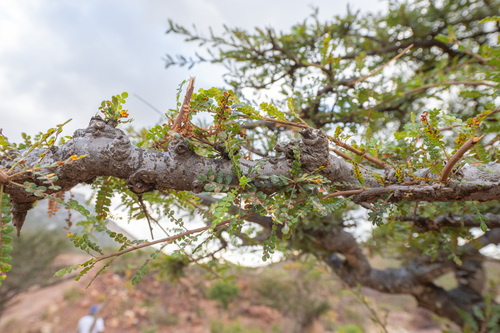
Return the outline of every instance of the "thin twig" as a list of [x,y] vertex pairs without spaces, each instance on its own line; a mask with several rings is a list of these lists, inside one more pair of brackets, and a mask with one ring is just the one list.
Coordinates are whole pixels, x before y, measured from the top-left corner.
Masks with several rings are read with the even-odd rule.
[[407,47],[400,53],[378,68],[367,75],[363,77],[359,78],[351,83],[354,86],[356,83],[361,82],[372,76],[380,71],[390,63],[396,60],[409,50],[415,45],[413,44],[412,44]]
[[347,160],[354,160],[351,157],[344,153],[334,148],[330,148],[330,151],[332,151],[339,156]]
[[[450,130],[454,128],[462,126],[463,125],[453,125],[445,127],[441,128],[438,128],[439,131],[443,131]],[[495,110],[488,114],[488,116],[490,116],[500,112],[500,109],[495,109]]]
[[[319,201],[320,200],[341,196],[347,197],[353,195],[359,194],[366,191],[370,190],[372,188],[362,188],[364,189],[350,190],[342,191],[338,191],[322,196],[318,196]],[[306,198],[302,198],[295,201],[295,203],[301,203],[307,200],[306,199]]]
[[444,168],[443,168],[441,180],[442,182],[446,182],[453,168],[460,160],[466,152],[470,149],[476,144],[477,144],[484,135],[484,133],[482,136],[478,137],[473,137],[463,144],[460,148],[448,161]]
[[307,124],[303,124],[285,121],[281,121],[273,118],[261,116],[262,120],[273,122],[281,125],[286,126],[302,128],[311,128],[309,129],[313,128]]
[[[480,81],[447,81],[443,82],[438,82],[431,84],[419,87],[405,92],[396,97],[404,97],[408,95],[436,87],[443,86],[465,85],[472,86],[479,86],[496,87],[497,85],[493,83]],[[394,99],[386,99],[376,104],[370,108],[375,108]]]
[[[168,237],[157,240],[156,241],[146,242],[140,245],[134,246],[131,248],[127,249],[117,252],[102,256],[94,258],[94,263],[110,258],[119,256],[123,254],[160,243],[171,242],[183,237],[189,235],[205,231],[212,228],[212,224],[207,226],[195,229],[189,230],[183,233]],[[214,229],[215,228],[225,225],[231,222],[234,218],[230,218],[219,223],[215,225]],[[256,214],[257,213],[251,213],[241,216],[241,219],[245,219]]]
[[[186,252],[185,251],[185,255],[187,255],[191,260],[204,269],[218,278],[222,277],[211,268],[201,264],[199,262],[194,256]],[[158,221],[152,217],[151,218],[156,224],[165,234],[168,237],[170,237],[169,233],[164,229]],[[187,198],[186,201],[196,207],[202,208],[197,205]],[[178,249],[182,249],[182,248],[179,244],[175,244],[180,248]],[[184,230],[188,231],[188,230],[185,226],[181,226],[185,229]],[[145,210],[145,205],[144,208]]]
[[161,112],[160,110],[150,103],[137,94],[134,93],[134,96],[149,107],[154,111],[157,113],[164,119],[166,118],[165,113]]
[[439,82],[419,87],[408,91],[403,93],[402,96],[405,96],[413,93],[422,91],[431,88],[441,86],[467,85],[470,86],[481,86],[496,87],[497,85],[493,83],[481,81],[447,81],[443,82]]
[[340,146],[369,161],[383,168],[387,168],[388,166],[387,164],[381,161],[376,158],[369,156],[368,156],[364,153],[349,145],[344,143],[341,141],[330,136],[327,136],[330,140],[339,146]]
[[321,199],[327,199],[332,197],[343,196],[345,197],[358,194],[369,190],[372,188],[365,188],[363,189],[353,190],[339,191],[325,195],[321,197],[318,198]]
[[472,52],[468,50],[464,50],[464,51],[466,54],[471,56],[477,60],[481,63],[490,67],[491,68],[495,69],[496,67],[492,64],[489,61],[478,54]]
[[150,219],[150,216],[144,203],[142,197],[143,196],[139,194],[138,196],[137,194],[138,200],[139,202],[147,220],[148,224],[150,230],[151,238],[154,239],[153,230]]

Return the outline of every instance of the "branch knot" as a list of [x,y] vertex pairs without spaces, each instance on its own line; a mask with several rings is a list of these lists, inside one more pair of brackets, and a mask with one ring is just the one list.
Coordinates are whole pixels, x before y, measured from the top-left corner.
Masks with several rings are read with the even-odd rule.
[[182,139],[179,139],[175,140],[169,144],[169,151],[172,153],[181,157],[191,156],[194,152],[190,146]]

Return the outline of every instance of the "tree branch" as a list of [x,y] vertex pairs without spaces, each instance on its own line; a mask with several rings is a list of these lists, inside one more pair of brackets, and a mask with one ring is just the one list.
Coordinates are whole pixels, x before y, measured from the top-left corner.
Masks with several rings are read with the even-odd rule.
[[[398,217],[398,220],[413,222],[418,232],[438,231],[444,227],[452,227],[456,228],[461,227],[480,227],[480,223],[474,220],[477,215],[473,214],[454,214],[451,213],[447,214],[434,216],[433,219],[416,215],[402,216]],[[485,223],[489,229],[500,228],[500,216],[488,213],[483,215],[489,220]]]
[[[10,195],[13,204],[14,220],[21,226],[26,212],[39,197],[14,184],[28,182],[43,186],[43,181],[38,179],[31,170],[39,163],[41,153],[45,154],[43,161],[48,165],[62,161],[71,160],[72,156],[79,155],[87,156],[70,163],[63,163],[50,171],[59,178],[53,184],[59,186],[60,190],[47,190],[48,194],[68,190],[80,183],[91,183],[98,176],[109,176],[125,179],[130,190],[137,194],[159,190],[171,189],[203,192],[205,183],[197,179],[200,174],[206,174],[211,170],[217,173],[222,172],[224,177],[233,175],[233,166],[231,160],[208,158],[196,154],[181,137],[171,141],[166,152],[135,147],[121,130],[114,128],[113,122],[107,122],[99,117],[93,117],[87,129],[76,130],[71,141],[59,146],[53,146],[49,150],[37,149],[27,152],[22,166],[7,157],[0,159],[0,169],[3,173],[4,191]],[[395,171],[390,169],[385,170],[366,168],[362,170],[364,185],[362,186],[355,175],[352,164],[330,155],[327,137],[321,130],[304,129],[301,133],[303,139],[276,146],[276,150],[285,156],[279,158],[271,157],[255,161],[240,160],[240,166],[243,173],[248,175],[248,169],[257,167],[259,176],[251,180],[259,188],[260,176],[282,175],[290,178],[290,170],[294,156],[293,150],[298,146],[301,151],[302,170],[309,173],[316,172],[338,186],[341,191],[360,191],[355,193],[348,192],[356,203],[373,203],[390,195],[389,202],[412,201],[464,201],[468,200],[485,201],[500,199],[500,163],[490,163],[484,166],[474,166],[466,165],[446,185],[441,183],[438,175],[431,174],[428,169],[419,170],[414,174],[418,179],[401,182],[395,176]],[[271,193],[278,189],[266,186],[260,190]],[[234,176],[231,185],[238,186],[238,178]],[[338,190],[324,195],[337,195]],[[381,185],[380,180],[389,185]]]
[[[473,306],[480,305],[483,299],[480,293],[485,281],[483,268],[481,262],[474,258],[470,259],[465,258],[462,267],[458,268],[454,263],[449,260],[424,264],[414,262],[408,266],[400,268],[389,268],[382,270],[372,268],[353,236],[342,229],[337,228],[322,235],[316,234],[316,242],[325,253],[322,258],[344,282],[353,287],[358,284],[381,292],[393,294],[408,294],[414,296],[419,305],[453,321],[459,325],[463,324],[463,319],[456,310],[457,308],[467,311],[472,311]],[[443,274],[456,270],[456,276],[460,286],[449,291],[435,285],[432,281]],[[346,258],[342,261],[336,253],[340,253]],[[471,247],[463,250],[473,250],[478,251]]]
[[477,144],[484,135],[483,135],[479,137],[473,137],[463,144],[458,150],[448,161],[444,167],[442,171],[441,181],[446,183],[451,172],[454,166],[460,161],[464,154],[476,144]]
[[[481,304],[482,300],[481,293],[486,281],[482,263],[484,258],[478,251],[478,246],[483,247],[489,244],[500,242],[500,228],[488,232],[471,243],[463,246],[458,250],[464,263],[460,267],[445,256],[440,256],[436,259],[418,257],[419,261],[413,261],[407,266],[399,268],[389,268],[382,270],[372,268],[367,258],[352,235],[344,230],[342,222],[336,221],[332,215],[322,218],[321,227],[316,224],[314,228],[300,228],[300,232],[308,235],[308,238],[298,237],[302,240],[290,239],[290,245],[296,248],[303,248],[305,252],[316,251],[322,253],[321,257],[334,271],[338,277],[351,287],[361,285],[384,293],[412,295],[420,305],[441,316],[446,317],[460,325],[463,320],[456,310],[457,308],[467,311],[471,311],[473,306]],[[449,272],[454,272],[458,283],[458,287],[448,291],[435,285],[432,281]],[[269,233],[273,225],[272,218],[255,215],[246,220],[259,224]],[[203,205],[209,205],[217,201],[213,198],[205,195],[199,195]],[[307,245],[302,246],[303,239],[308,239],[315,243],[313,247]],[[281,238],[281,226],[277,225],[276,235]],[[238,209],[232,206],[231,210],[234,214]],[[342,255],[344,259],[339,258],[338,253]]]

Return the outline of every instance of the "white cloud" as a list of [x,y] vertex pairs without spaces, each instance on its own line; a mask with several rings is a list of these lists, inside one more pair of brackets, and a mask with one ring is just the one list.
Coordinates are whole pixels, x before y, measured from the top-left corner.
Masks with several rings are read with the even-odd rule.
[[[175,106],[175,93],[178,83],[192,75],[197,76],[197,87],[218,86],[222,84],[222,68],[215,66],[198,66],[190,71],[184,68],[171,68],[165,71],[162,56],[167,53],[176,54],[193,54],[197,46],[185,43],[177,36],[165,35],[168,18],[189,26],[195,23],[201,31],[213,26],[215,31],[221,31],[224,24],[246,28],[257,26],[271,26],[284,29],[301,20],[311,13],[310,5],[321,7],[319,15],[325,18],[345,11],[347,1],[282,1],[256,0],[251,2],[222,0],[218,1],[199,0],[174,2],[157,0],[142,1],[120,0],[108,1],[16,0],[3,0],[0,4],[0,126],[11,139],[18,140],[21,132],[35,133],[48,128],[69,118],[75,119],[68,126],[68,135],[78,128],[85,127],[90,117],[96,112],[100,101],[123,91],[129,92],[129,101],[127,105],[138,126],[153,125],[159,117],[133,95],[137,94],[162,110]],[[353,7],[378,7],[381,3],[366,1],[350,1]]]

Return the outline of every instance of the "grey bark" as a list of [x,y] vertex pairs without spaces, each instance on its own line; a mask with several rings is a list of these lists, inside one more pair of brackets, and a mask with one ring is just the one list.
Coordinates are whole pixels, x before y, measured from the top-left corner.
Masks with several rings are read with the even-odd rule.
[[[98,176],[109,176],[125,179],[131,191],[138,194],[155,190],[175,189],[202,192],[205,184],[197,179],[200,174],[207,174],[211,169],[217,173],[221,171],[225,176],[232,175],[232,164],[230,160],[209,158],[197,155],[183,139],[178,138],[170,143],[168,151],[164,152],[140,148],[133,145],[122,130],[115,128],[117,122],[94,117],[87,128],[75,131],[73,138],[63,145],[51,147],[48,151],[40,149],[34,149],[25,156],[25,169],[41,162],[47,164],[66,160],[73,155],[87,155],[78,161],[57,167],[53,172],[59,177],[55,185],[60,186],[62,191],[66,191],[81,183],[90,183]],[[490,163],[483,167],[465,165],[459,173],[446,184],[438,182],[439,175],[433,175],[427,170],[418,170],[419,181],[409,180],[402,183],[395,179],[393,170],[364,169],[364,186],[367,190],[353,197],[353,201],[361,204],[375,202],[390,195],[389,202],[412,201],[456,201],[475,200],[484,201],[500,199],[500,163]],[[284,175],[289,177],[294,147],[300,146],[302,168],[304,172],[312,172],[320,167],[324,168],[319,173],[333,183],[339,184],[338,190],[360,189],[361,185],[355,176],[351,164],[329,154],[328,141],[324,132],[320,130],[303,130],[301,140],[277,146],[276,150],[283,153],[284,157],[274,158],[264,158],[260,161],[240,160],[241,168],[244,174],[259,164],[258,177],[254,177],[253,183],[258,189],[269,193],[277,189],[261,183],[263,177],[274,175]],[[41,182],[32,173],[22,173],[17,176],[10,177],[4,185],[6,193],[10,195],[13,204],[14,222],[19,230],[22,226],[26,213],[39,198],[12,183],[34,182],[41,186]],[[4,173],[11,168],[14,162],[4,156],[0,161],[0,168]],[[383,179],[385,185],[378,183],[377,174]],[[22,167],[15,167],[14,172],[22,171]],[[238,184],[238,180],[233,176],[233,184]]]
[[[433,218],[433,219],[416,215],[404,216],[399,217],[399,221],[408,221],[412,222],[418,232],[437,231],[444,227],[480,227],[480,222],[475,221],[476,215],[472,214],[458,214],[448,213],[450,214],[440,215]],[[491,229],[496,228],[500,228],[500,216],[489,213],[483,215],[489,220],[485,222],[487,227]]]
[[[473,306],[483,306],[482,292],[486,281],[482,255],[478,254],[477,249],[471,246],[464,246],[462,258],[463,262],[461,266],[456,265],[450,260],[445,260],[433,262],[425,262],[415,261],[407,266],[400,268],[389,268],[382,270],[372,268],[367,259],[352,236],[343,230],[338,230],[321,239],[322,248],[328,253],[323,255],[323,259],[336,273],[346,283],[351,286],[361,285],[384,293],[412,295],[420,306],[452,321],[459,325],[463,325],[463,319],[456,310],[460,309],[472,314]],[[458,285],[455,289],[446,290],[433,283],[436,278],[448,272],[454,272]],[[487,233],[494,244],[498,244],[497,234],[500,234],[500,229],[495,229]],[[341,253],[346,259],[340,259],[336,253]],[[485,240],[483,244],[489,243]]]
[[[66,160],[73,155],[88,155],[83,158],[50,170],[59,177],[55,184],[61,187],[60,191],[65,191],[81,183],[91,183],[98,176],[112,176],[126,180],[130,189],[138,194],[150,191],[171,189],[202,192],[205,183],[198,180],[198,176],[211,170],[217,173],[221,170],[224,175],[232,175],[232,164],[229,160],[208,158],[195,154],[188,144],[180,138],[172,141],[166,153],[134,146],[123,132],[115,127],[115,123],[94,116],[86,129],[77,130],[70,141],[62,145],[51,147],[48,151],[36,149],[26,154],[24,168],[29,168],[39,163],[52,163]],[[459,324],[463,321],[456,311],[456,306],[469,311],[473,305],[482,303],[481,289],[484,284],[484,268],[476,247],[464,246],[463,265],[458,267],[448,260],[437,262],[416,262],[407,267],[382,270],[373,269],[352,235],[343,230],[339,222],[326,230],[304,230],[314,238],[323,259],[341,279],[350,285],[360,284],[382,292],[414,295],[420,305]],[[500,199],[500,164],[491,163],[483,167],[465,166],[446,184],[438,182],[439,175],[433,175],[427,170],[418,171],[419,181],[396,182],[393,170],[383,170],[369,169],[363,170],[365,191],[353,197],[354,201],[361,204],[370,203],[390,195],[389,201],[452,201],[475,200],[484,201]],[[303,139],[275,147],[285,156],[278,158],[266,158],[261,161],[257,176],[252,181],[257,188],[269,192],[277,190],[271,186],[261,187],[259,183],[263,176],[280,175],[290,176],[294,147],[300,146],[303,172],[311,172],[323,166],[319,173],[333,183],[339,183],[338,190],[358,189],[362,188],[354,174],[352,165],[329,154],[328,142],[325,134],[317,129],[302,132]],[[1,181],[13,204],[14,225],[20,230],[27,212],[39,198],[12,183],[22,183],[26,181],[41,184],[34,173],[22,173],[16,176],[8,176],[23,170],[19,166],[7,173],[14,162],[5,156],[0,161]],[[434,278],[454,270],[460,286],[448,292],[433,284]],[[500,243],[500,229],[492,229],[478,240],[481,246]],[[269,231],[272,225],[271,218],[255,216],[249,220],[259,224]],[[241,167],[244,173],[257,166],[258,161],[241,160]],[[448,224],[455,223],[456,217],[442,217]],[[378,173],[383,179],[384,184],[380,184],[375,177]],[[332,225],[332,221],[324,220],[326,224]],[[233,178],[233,183],[237,184],[238,180]],[[344,259],[337,257],[340,252]]]

